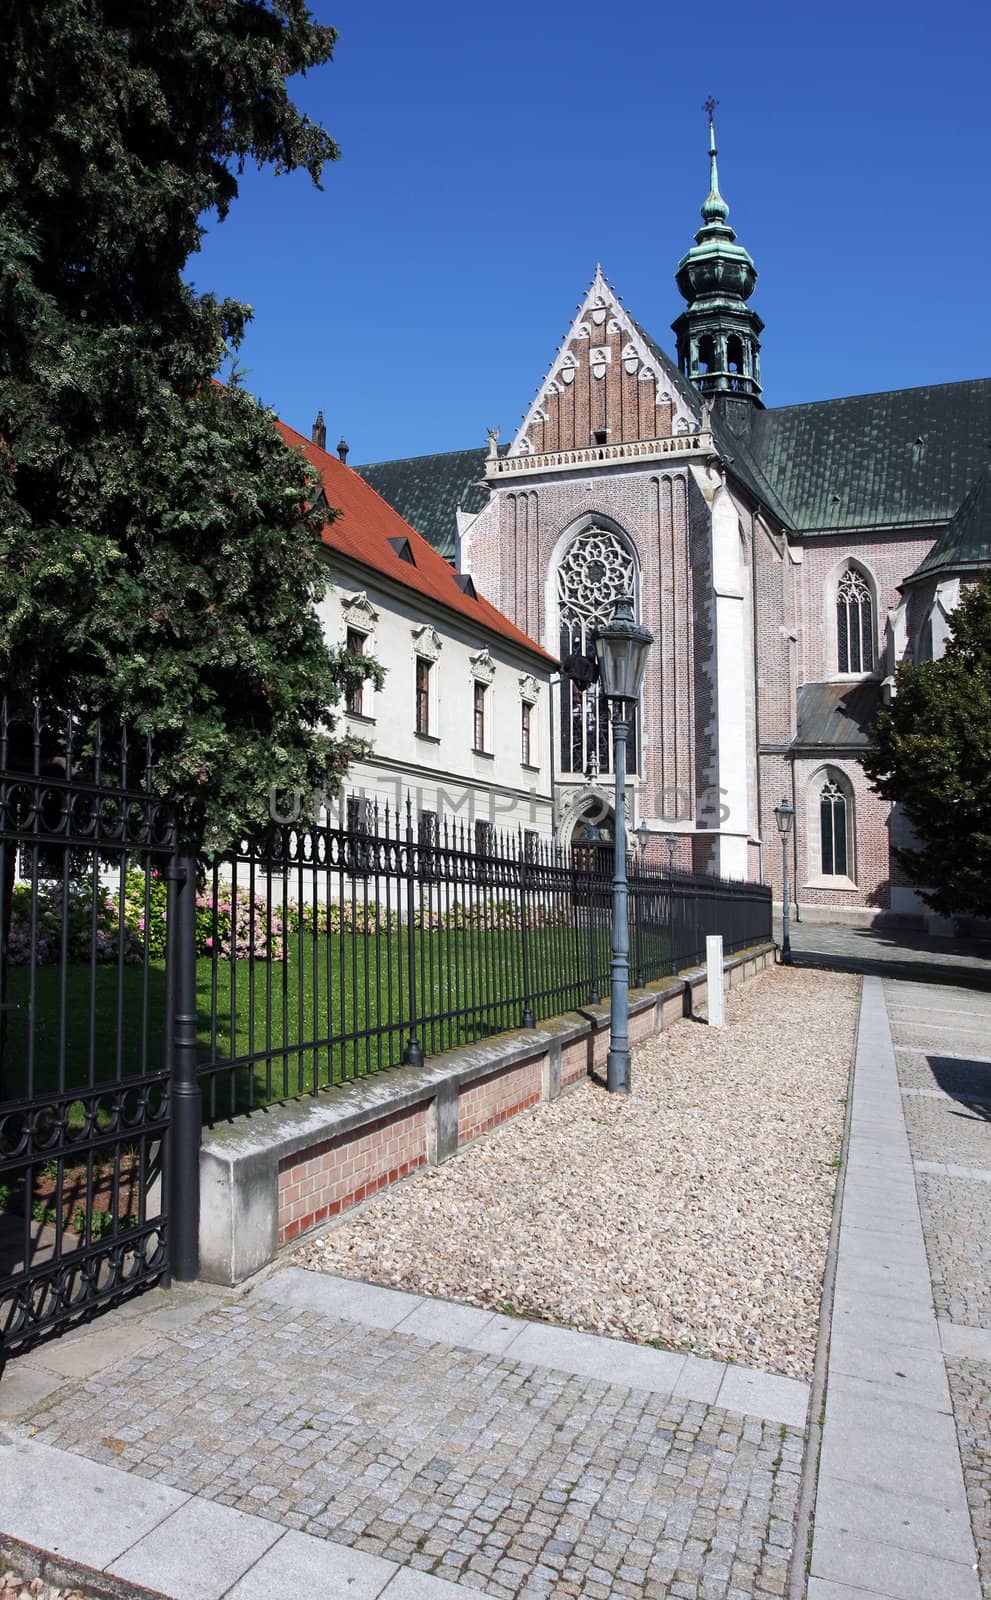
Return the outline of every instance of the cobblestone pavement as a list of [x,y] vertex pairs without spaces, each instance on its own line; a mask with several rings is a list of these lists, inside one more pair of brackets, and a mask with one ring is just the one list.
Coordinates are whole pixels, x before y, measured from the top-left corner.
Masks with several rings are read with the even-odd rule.
[[[962,983],[977,989],[991,990],[991,942],[941,938],[912,930],[867,928],[809,922],[796,923],[791,919],[790,940],[796,965],[818,967],[913,981],[921,985]],[[780,915],[775,922],[775,937],[780,944],[782,929]]]
[[[885,989],[911,1150],[916,1164],[916,1181],[937,1314],[944,1322],[945,1358],[984,1596],[991,1597],[991,1333],[987,1343],[988,1360],[952,1354],[953,1329],[991,1330],[991,1240],[986,1223],[991,1194],[991,995],[967,989],[930,988],[922,984],[887,981]],[[952,1174],[929,1171],[919,1163],[938,1163],[962,1169]]]
[[31,1418],[39,1441],[507,1599],[517,1596],[587,1597],[591,1600],[773,1600],[785,1593],[803,1450],[802,1432],[724,1410],[352,1323],[250,1297],[219,1309],[68,1393],[61,1392]]

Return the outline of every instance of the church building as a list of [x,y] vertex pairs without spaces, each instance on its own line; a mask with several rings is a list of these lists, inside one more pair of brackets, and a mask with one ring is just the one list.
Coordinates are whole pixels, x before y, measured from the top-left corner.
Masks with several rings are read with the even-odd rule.
[[[884,916],[923,917],[926,908],[891,856],[897,821],[868,785],[858,760],[898,660],[940,655],[961,586],[991,562],[991,378],[778,407],[765,405],[760,356],[763,322],[750,303],[758,276],[752,258],[736,237],[720,187],[710,104],[709,185],[700,228],[675,273],[685,306],[673,325],[672,356],[633,318],[598,267],[573,322],[512,441],[483,448],[362,466],[360,473],[518,628],[560,660],[589,650],[591,634],[625,593],[654,636],[630,763],[628,818],[632,830],[646,822],[652,859],[679,868],[771,882],[781,895],[781,848],[773,810],[784,796],[795,806],[791,883],[803,917],[868,922]],[[564,847],[611,825],[611,748],[605,704],[562,672],[552,690],[554,827]]]

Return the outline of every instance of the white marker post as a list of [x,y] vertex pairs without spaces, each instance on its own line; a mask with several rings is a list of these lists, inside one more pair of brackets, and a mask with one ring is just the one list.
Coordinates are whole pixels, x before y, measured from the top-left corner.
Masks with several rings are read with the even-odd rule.
[[709,1026],[722,1028],[725,1024],[723,961],[723,941],[721,935],[713,935],[706,938],[707,1006]]

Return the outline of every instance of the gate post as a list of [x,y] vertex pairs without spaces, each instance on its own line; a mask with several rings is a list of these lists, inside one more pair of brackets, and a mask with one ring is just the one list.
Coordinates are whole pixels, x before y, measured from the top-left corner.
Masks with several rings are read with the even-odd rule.
[[173,980],[170,989],[172,1016],[170,1061],[169,1206],[170,1271],[174,1281],[195,1281],[199,1271],[200,1150],[202,1119],[201,1094],[197,1077],[196,906],[196,859],[187,852],[175,856],[170,869],[173,917],[168,932]]

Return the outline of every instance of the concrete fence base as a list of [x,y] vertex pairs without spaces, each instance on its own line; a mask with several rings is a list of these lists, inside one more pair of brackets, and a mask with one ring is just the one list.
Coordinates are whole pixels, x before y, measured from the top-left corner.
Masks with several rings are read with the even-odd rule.
[[[551,1100],[605,1064],[609,1039],[609,1006],[597,1005],[543,1022],[537,1028],[499,1035],[430,1059],[422,1068],[399,1067],[321,1092],[316,1096],[260,1110],[206,1132],[201,1153],[200,1272],[206,1280],[233,1286],[272,1261],[284,1245],[421,1167],[446,1160],[467,1143],[542,1100]],[[637,1044],[692,1013],[705,996],[706,971],[699,967],[630,994],[630,1041]],[[763,970],[773,959],[774,946],[767,943],[724,960],[727,986],[735,987]]]

